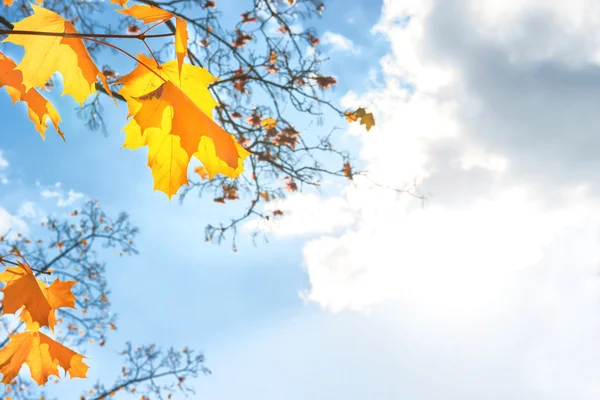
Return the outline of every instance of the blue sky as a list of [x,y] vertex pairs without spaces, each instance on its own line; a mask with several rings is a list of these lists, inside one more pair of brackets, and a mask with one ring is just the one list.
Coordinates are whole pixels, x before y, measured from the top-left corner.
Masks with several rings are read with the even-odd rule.
[[[8,166],[0,162],[0,175],[11,182],[0,186],[0,206],[14,217],[0,212],[0,224],[17,224],[23,201],[32,201],[40,212],[65,212],[40,194],[58,183],[65,199],[69,190],[99,199],[109,212],[127,210],[140,229],[139,256],[121,259],[108,255],[114,310],[120,314],[119,329],[109,340],[110,348],[89,353],[93,379],[118,375],[119,359],[114,353],[128,340],[203,349],[214,375],[196,380],[197,398],[292,399],[497,399],[584,400],[598,398],[600,387],[600,281],[598,277],[599,136],[600,70],[600,4],[586,0],[437,0],[351,1],[330,3],[322,20],[314,23],[327,41],[322,48],[331,58],[326,70],[340,81],[330,97],[345,109],[363,105],[374,111],[377,125],[370,131],[340,122],[339,145],[348,146],[373,179],[327,182],[322,193],[295,194],[273,206],[285,211],[286,219],[268,227],[270,243],[254,247],[247,238],[240,241],[238,253],[202,242],[204,224],[229,216],[230,209],[190,196],[181,206],[154,192],[144,152],[120,150],[125,109],[112,110],[107,103],[109,137],[89,131],[70,112],[74,103],[53,97],[65,119],[66,145],[50,133],[43,143],[22,110],[10,104],[8,96],[0,96],[0,116],[3,122],[0,150]],[[418,192],[427,194],[427,202],[373,184],[405,189],[416,182]],[[60,389],[79,394],[80,382],[63,381]],[[220,6],[234,9],[238,3],[219,1]]]

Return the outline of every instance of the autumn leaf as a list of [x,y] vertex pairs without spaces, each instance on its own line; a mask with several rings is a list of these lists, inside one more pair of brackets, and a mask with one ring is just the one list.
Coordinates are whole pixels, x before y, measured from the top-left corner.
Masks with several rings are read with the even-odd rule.
[[44,139],[47,127],[46,122],[50,120],[58,133],[64,140],[64,135],[60,129],[59,124],[61,119],[57,111],[52,104],[48,101],[34,88],[27,90],[23,84],[23,79],[21,71],[15,70],[16,65],[14,61],[0,52],[0,87],[5,87],[13,102],[23,101],[27,104],[28,112],[30,118],[41,135]]
[[238,48],[243,47],[246,45],[247,41],[255,39],[254,38],[254,36],[236,29],[236,35],[237,35],[232,43],[233,47]]
[[250,23],[258,21],[257,20],[256,16],[252,15],[251,12],[247,12],[240,15],[242,18],[242,19],[241,23],[243,24]]
[[44,325],[53,330],[56,320],[54,310],[61,307],[67,307],[74,308],[75,298],[71,291],[71,287],[77,282],[73,281],[61,281],[57,279],[48,287],[33,275],[31,268],[25,264],[19,263],[16,267],[7,268],[0,275],[0,282],[6,283],[4,288],[0,290],[4,295],[1,315],[8,314],[15,314],[22,309],[22,318],[30,330],[37,330]]
[[[111,93],[105,77],[92,60],[82,40],[78,38],[70,38],[55,36],[10,34],[4,41],[19,45],[24,47],[25,54],[15,69],[21,72],[23,77],[22,82],[27,91],[34,87],[42,88],[55,72],[60,72],[63,78],[64,84],[63,95],[70,94],[81,106],[89,95],[96,92],[95,83],[100,78],[107,93]],[[54,12],[32,4],[33,14],[14,24],[14,29],[19,30],[56,33],[77,33],[72,23],[66,20]]]
[[343,170],[342,171],[343,173],[348,179],[353,180],[353,173],[351,165],[349,161],[346,161],[343,166]]
[[346,118],[348,122],[353,122],[359,120],[361,125],[365,125],[366,130],[369,131],[375,124],[374,117],[372,113],[367,113],[365,109],[361,107],[357,109],[357,110],[353,112],[349,111],[345,113]]
[[157,22],[162,22],[166,21],[170,19],[174,16],[171,12],[164,10],[158,7],[147,5],[137,5],[137,4],[128,8],[120,10],[117,10],[117,12],[127,15],[140,20],[147,24]]
[[174,17],[176,18],[175,47],[177,58],[177,63],[180,74],[181,72],[184,59],[187,54],[187,46],[188,40],[187,23],[184,19],[177,17],[172,13],[155,6],[145,5],[134,5],[129,8],[117,11],[121,13],[132,17],[142,21],[146,24],[158,22],[164,22]]
[[119,93],[124,96],[129,106],[129,114],[134,117],[124,129],[126,136],[124,147],[134,149],[147,145],[149,149],[148,158],[148,165],[152,170],[156,189],[165,192],[170,198],[182,185],[187,184],[187,171],[190,159],[193,155],[202,162],[209,178],[219,173],[236,178],[243,170],[243,159],[249,154],[233,138],[211,119],[212,112],[217,103],[209,92],[207,85],[217,80],[206,69],[190,65],[184,64],[179,77],[178,66],[175,60],[159,66],[151,59],[142,55],[138,55],[141,64],[129,74],[118,80],[123,85]]
[[218,80],[204,68],[191,65],[185,63],[179,76],[177,72],[178,64],[175,60],[159,65],[153,59],[142,54],[138,54],[139,65],[130,73],[120,78],[117,83],[123,85],[119,92],[127,101],[129,109],[129,116],[134,116],[142,104],[137,99],[157,89],[167,81],[171,81],[178,87],[206,114],[212,118],[213,109],[217,105],[217,101],[213,98],[207,86]]
[[262,121],[261,122],[261,126],[263,126],[265,130],[270,130],[275,128],[277,124],[277,121],[273,118],[268,118]]
[[72,378],[78,377],[85,378],[89,367],[83,363],[84,356],[73,351],[40,332],[26,332],[10,335],[8,344],[0,350],[0,372],[3,376],[2,382],[8,384],[16,377],[24,364],[28,364],[33,379],[40,385],[46,384],[50,375],[59,376],[58,365]]
[[259,192],[259,195],[267,202],[271,201],[270,200],[270,198],[269,193],[265,192]]
[[258,127],[261,123],[261,116],[260,116],[256,114],[253,114],[246,118],[246,123],[255,127]]
[[113,4],[117,4],[124,7],[127,5],[128,0],[111,0],[112,5]]
[[298,190],[298,187],[296,183],[293,178],[289,177],[285,177],[284,180],[285,189],[290,192],[293,192]]
[[181,73],[185,57],[187,54],[187,45],[189,38],[187,28],[187,22],[177,16],[176,21],[176,28],[175,47],[179,73]]
[[330,86],[337,84],[337,80],[335,77],[325,76],[318,76],[314,78],[318,86],[323,89],[328,89],[332,87]]
[[208,174],[206,170],[203,166],[197,166],[196,168],[195,166],[194,172],[199,175],[202,180],[206,180]]

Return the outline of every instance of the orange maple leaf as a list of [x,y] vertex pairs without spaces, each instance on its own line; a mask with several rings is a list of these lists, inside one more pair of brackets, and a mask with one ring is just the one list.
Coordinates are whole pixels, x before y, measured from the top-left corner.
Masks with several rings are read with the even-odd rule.
[[119,93],[125,97],[129,107],[129,116],[134,116],[125,127],[126,138],[123,147],[133,149],[148,145],[149,151],[148,156],[155,182],[155,190],[161,190],[170,197],[177,192],[178,188],[187,183],[187,170],[190,159],[193,155],[201,161],[209,178],[219,173],[235,178],[243,171],[243,159],[249,154],[233,138],[212,120],[212,112],[217,103],[206,87],[217,80],[206,69],[184,63],[180,76],[176,60],[158,66],[154,60],[139,53],[140,64],[129,74],[121,78],[118,83],[123,85]]
[[85,378],[89,367],[83,363],[84,356],[73,351],[40,332],[26,332],[10,335],[8,344],[0,350],[0,372],[3,376],[2,382],[8,384],[16,377],[24,364],[28,364],[33,379],[40,385],[45,385],[50,375],[59,376],[59,365],[72,378],[76,377]]
[[43,138],[45,137],[46,125],[48,119],[52,122],[58,134],[64,139],[64,135],[59,127],[61,119],[57,111],[52,104],[48,101],[35,89],[26,90],[23,81],[22,73],[15,69],[16,65],[14,61],[0,52],[0,87],[6,87],[8,93],[11,97],[13,102],[23,101],[27,104],[29,117],[33,122]]
[[365,125],[366,130],[368,131],[375,125],[375,121],[374,117],[372,113],[367,113],[365,109],[361,107],[354,111],[348,111],[344,114],[348,122],[352,122],[360,120],[360,125]]
[[[68,38],[59,36],[25,35],[11,34],[4,41],[16,44],[24,47],[25,54],[15,69],[21,72],[23,77],[22,82],[25,89],[29,90],[33,87],[44,87],[53,74],[58,71],[63,76],[64,86],[63,94],[70,94],[81,105],[89,95],[96,92],[95,83],[100,78],[107,92],[111,93],[106,78],[93,62],[82,40],[78,38]],[[19,30],[54,33],[77,33],[72,23],[54,12],[32,4],[34,14],[14,24],[14,29]]]
[[0,291],[4,294],[1,315],[8,314],[15,314],[22,309],[21,317],[29,330],[37,330],[44,325],[53,329],[56,322],[55,313],[55,308],[66,307],[75,308],[75,298],[71,291],[72,286],[77,282],[55,279],[49,287],[34,276],[30,266],[19,262],[16,267],[7,268],[0,275],[0,281],[6,284]]
[[148,142],[149,152],[149,164],[154,175],[155,189],[163,191],[170,197],[183,185],[188,183],[187,172],[190,159],[193,155],[201,161],[211,179],[217,172],[232,177],[238,176],[243,170],[243,159],[248,153],[235,140],[234,136],[226,132],[210,118],[180,89],[172,82],[168,81],[154,91],[137,99],[143,104],[133,118],[144,132],[152,132]]

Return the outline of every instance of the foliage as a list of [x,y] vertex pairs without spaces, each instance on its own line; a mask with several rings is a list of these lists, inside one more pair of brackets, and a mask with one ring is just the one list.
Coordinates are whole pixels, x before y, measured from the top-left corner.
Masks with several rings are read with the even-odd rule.
[[[104,347],[108,339],[108,333],[117,329],[116,314],[111,312],[110,293],[105,276],[106,266],[99,258],[99,250],[111,250],[121,256],[138,253],[133,242],[139,230],[131,224],[127,215],[122,213],[115,219],[108,217],[97,202],[90,201],[80,210],[74,210],[66,220],[48,219],[41,223],[42,237],[35,239],[14,232],[0,237],[0,254],[12,254],[1,257],[2,263],[10,264],[0,276],[4,283],[10,270],[23,272],[17,281],[34,279],[37,285],[34,300],[43,302],[47,299],[52,313],[56,313],[53,331],[56,345],[69,343],[70,348],[83,350],[95,345]],[[123,353],[124,365],[117,380],[109,385],[99,382],[83,394],[84,399],[99,399],[117,391],[124,390],[141,396],[160,393],[165,396],[176,391],[190,392],[184,381],[200,372],[205,373],[209,372],[203,365],[203,356],[187,349],[178,351],[174,349],[162,350],[153,345],[134,347],[128,343]],[[0,320],[0,368],[4,381],[10,381],[0,391],[0,398],[25,399],[38,398],[42,394],[33,382],[22,375],[9,379],[5,373],[3,355],[11,351],[10,337],[17,338],[17,343],[27,339],[35,347],[34,339],[26,327],[36,329],[31,320],[40,318],[39,308],[34,318],[28,317],[32,307],[28,307],[30,299],[22,302],[17,318],[7,314],[14,312],[5,309],[9,304],[10,310],[14,309],[7,297],[25,295],[19,291],[10,290],[11,284],[3,287],[2,315]],[[50,350],[44,361],[47,365],[48,358],[61,361],[60,354]],[[12,263],[23,265],[24,260],[28,260],[28,268],[12,266]],[[59,375],[55,365],[46,374]],[[13,366],[20,369],[22,362],[14,359]],[[38,284],[39,276],[52,282]],[[80,376],[76,370],[70,370],[70,376]],[[40,296],[42,286],[48,290]],[[56,293],[62,301],[56,302]],[[64,282],[78,282],[72,285]],[[59,304],[69,307],[59,308]]]
[[[137,110],[130,97],[148,95],[152,103],[166,109],[170,120],[187,121],[177,118],[174,103],[160,97],[166,92],[128,90],[131,79],[141,72],[154,81],[148,89],[158,89],[165,79],[178,87],[208,118],[196,112],[204,132],[198,147],[198,136],[186,139],[179,133],[187,127],[180,123],[170,131],[163,120],[148,121],[142,130],[134,116],[125,127],[125,148],[134,149],[149,145],[149,162],[157,189],[164,191],[170,196],[181,186],[180,199],[192,192],[211,196],[218,204],[240,199],[239,218],[206,226],[204,239],[220,243],[227,232],[232,231],[234,249],[236,226],[248,218],[279,218],[284,214],[279,210],[261,211],[261,205],[274,199],[286,197],[288,193],[319,185],[323,175],[348,177],[347,168],[351,161],[348,154],[335,148],[332,142],[333,131],[322,135],[316,135],[325,112],[342,117],[356,115],[368,130],[375,123],[371,113],[360,118],[356,111],[340,109],[326,99],[325,92],[337,85],[337,79],[324,73],[324,58],[319,49],[320,40],[313,28],[303,28],[304,22],[322,14],[326,8],[321,0],[248,0],[249,9],[241,10],[236,24],[224,23],[216,1],[200,0],[162,1],[146,0],[110,2],[129,7],[120,11],[123,15],[118,26],[103,23],[109,4],[105,2],[81,2],[74,0],[47,0],[45,7],[61,15],[77,27],[93,56],[102,56],[101,47],[118,47],[107,41],[131,39],[142,43],[150,52],[148,57],[137,56],[138,64],[132,73],[119,79],[120,74],[107,64],[102,69],[111,87],[108,91],[103,83],[96,83],[97,93],[93,93],[84,104],[81,114],[90,128],[105,128],[100,96],[107,93],[119,100],[128,102],[131,117]],[[234,137],[235,149],[226,139],[229,149],[220,151],[214,135],[205,133],[212,128],[213,107],[215,122]],[[16,0],[6,14],[10,18],[28,17],[32,12],[27,0]],[[175,65],[183,72],[193,66],[202,72],[193,83],[173,72]],[[188,170],[189,158],[199,159],[203,164]],[[13,25],[4,17],[0,22],[12,30]],[[242,174],[242,163],[249,173]],[[365,173],[353,170],[353,175]],[[174,53],[177,60],[169,61]],[[153,136],[145,134],[149,128]],[[157,142],[163,146],[157,151]],[[171,72],[164,74],[163,67]]]
[[[320,123],[324,107],[350,122],[358,121],[370,131],[376,120],[362,107],[356,110],[341,110],[323,98],[323,93],[338,83],[336,78],[322,73],[318,38],[312,29],[296,28],[296,22],[323,13],[324,4],[315,0],[255,0],[251,9],[244,11],[232,29],[224,28],[214,0],[157,2],[152,0],[111,0],[111,4],[70,0],[49,0],[43,6],[23,0],[4,0],[6,16],[0,16],[4,41],[22,47],[24,56],[17,62],[0,52],[0,87],[5,87],[13,102],[25,102],[31,120],[44,139],[49,123],[64,140],[59,112],[41,93],[54,87],[52,79],[56,72],[62,76],[63,95],[69,95],[79,104],[90,128],[103,127],[101,96],[107,95],[114,103],[125,102],[128,109],[124,148],[148,147],[148,162],[156,189],[170,197],[179,192],[182,200],[190,190],[213,192],[214,202],[223,203],[244,198],[250,201],[240,217],[225,224],[206,226],[206,239],[220,241],[229,229],[235,233],[237,224],[252,216],[267,219],[284,215],[279,209],[269,214],[257,210],[259,205],[302,189],[303,185],[318,186],[323,173],[350,179],[361,172],[353,171],[348,154],[334,148],[329,135],[319,136],[305,134],[313,119]],[[93,248],[99,244],[119,250],[121,255],[135,252],[132,241],[137,231],[123,214],[113,221],[107,218],[93,201],[82,210],[73,211],[72,217],[81,217],[78,224],[49,220],[43,224],[53,237],[47,248],[41,238],[34,242],[22,236],[1,239],[0,263],[5,269],[0,274],[3,295],[1,319],[6,336],[0,344],[0,369],[5,385],[4,398],[27,398],[37,392],[32,382],[43,385],[61,369],[72,377],[86,377],[88,366],[83,362],[84,356],[71,349],[97,344],[104,347],[107,331],[117,327],[110,311],[103,264],[98,263]],[[191,392],[184,380],[205,370],[202,357],[186,349],[162,351],[153,345],[134,348],[128,343],[121,377],[112,385],[98,383],[81,397],[102,399],[121,391],[149,396],[170,397],[174,391]],[[123,76],[108,65],[99,68],[94,59],[103,55],[100,49],[110,49],[137,62],[135,68]],[[99,23],[107,10],[119,11],[121,33]],[[149,53],[135,56],[112,40],[141,42]],[[19,372],[25,363],[29,368],[32,380],[23,379]],[[294,119],[307,124],[298,131]]]

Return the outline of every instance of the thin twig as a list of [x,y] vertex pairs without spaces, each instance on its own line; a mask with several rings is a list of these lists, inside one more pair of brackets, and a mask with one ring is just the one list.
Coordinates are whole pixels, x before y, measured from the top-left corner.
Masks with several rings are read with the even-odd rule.
[[[44,36],[50,36],[70,38],[106,38],[129,39],[135,39],[142,40],[150,38],[161,38],[174,36],[174,33],[169,33],[148,35],[142,34],[138,35],[116,34],[104,34],[82,33],[52,32],[31,31],[25,30],[15,30],[13,29],[9,30],[1,29],[0,34],[9,35],[21,35]],[[0,23],[6,24],[0,19]]]

